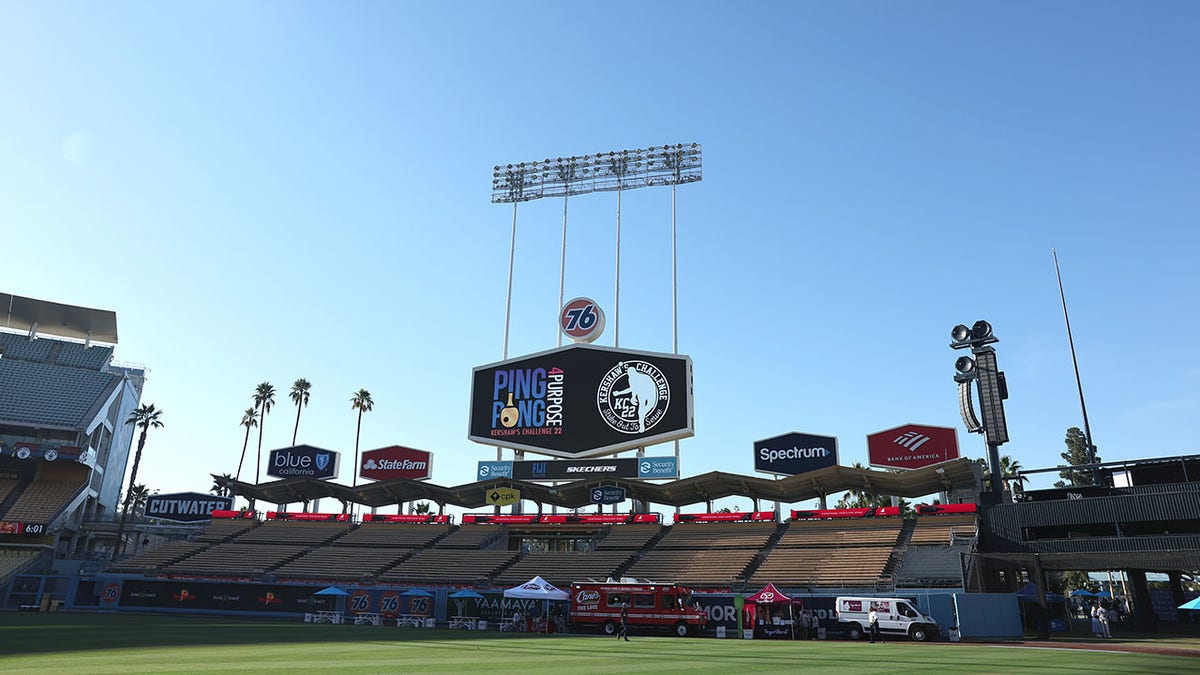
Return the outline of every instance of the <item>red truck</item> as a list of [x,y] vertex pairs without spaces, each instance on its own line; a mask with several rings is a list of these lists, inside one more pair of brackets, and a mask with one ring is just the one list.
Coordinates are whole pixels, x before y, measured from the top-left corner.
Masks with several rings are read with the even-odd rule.
[[638,583],[612,583],[576,583],[571,585],[570,620],[575,627],[599,627],[607,635],[614,635],[619,629],[622,608],[627,607],[627,623],[630,628],[666,629],[681,637],[697,634],[707,621],[707,612],[691,603],[691,590],[674,584]]

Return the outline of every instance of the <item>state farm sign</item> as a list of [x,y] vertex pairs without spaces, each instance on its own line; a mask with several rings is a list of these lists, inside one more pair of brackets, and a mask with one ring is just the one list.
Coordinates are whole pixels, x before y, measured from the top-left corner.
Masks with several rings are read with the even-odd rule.
[[956,429],[923,425],[909,424],[868,435],[867,440],[870,466],[906,469],[915,469],[958,458],[959,454]]
[[402,446],[391,446],[363,452],[358,475],[363,478],[375,480],[388,480],[400,478],[423,480],[431,478],[432,453]]

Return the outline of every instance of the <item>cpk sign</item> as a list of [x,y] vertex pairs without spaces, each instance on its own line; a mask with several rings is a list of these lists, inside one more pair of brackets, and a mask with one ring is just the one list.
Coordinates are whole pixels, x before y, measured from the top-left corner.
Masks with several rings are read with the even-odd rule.
[[755,462],[755,471],[774,474],[795,475],[837,465],[837,438],[833,437],[794,432],[754,442]]
[[468,439],[481,443],[509,447],[557,457],[580,458],[606,455],[693,435],[692,372],[690,357],[579,344],[474,368]]
[[906,469],[915,469],[958,458],[957,432],[954,428],[909,424],[867,435],[869,462],[870,466]]
[[283,478],[303,477],[320,479],[336,477],[338,470],[338,459],[339,453],[307,445],[300,445],[271,451],[267,475]]
[[161,494],[152,495],[146,500],[145,517],[180,522],[193,522],[210,520],[213,510],[230,510],[232,506],[232,498],[192,492],[185,493]]
[[406,478],[416,480],[425,480],[431,478],[432,460],[432,453],[402,446],[391,446],[364,452],[359,469],[359,477],[375,480],[389,480],[399,478]]

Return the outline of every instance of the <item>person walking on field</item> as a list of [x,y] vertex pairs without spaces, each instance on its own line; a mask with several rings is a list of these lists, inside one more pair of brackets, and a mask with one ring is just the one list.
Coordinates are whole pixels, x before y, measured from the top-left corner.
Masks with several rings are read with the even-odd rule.
[[878,622],[878,615],[876,606],[873,602],[870,606],[870,610],[868,616],[870,635],[870,643],[873,644],[877,641],[883,642],[880,636]]
[[620,616],[620,624],[618,632],[616,634],[617,639],[620,640],[623,636],[625,641],[629,641],[628,634],[628,605],[622,605]]
[[1101,631],[1101,635],[1106,638],[1111,638],[1110,623],[1107,609],[1099,605],[1097,615]]

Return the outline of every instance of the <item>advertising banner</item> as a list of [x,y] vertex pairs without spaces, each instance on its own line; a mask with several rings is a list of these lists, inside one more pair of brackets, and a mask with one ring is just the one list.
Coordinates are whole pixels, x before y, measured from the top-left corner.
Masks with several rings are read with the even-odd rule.
[[754,442],[755,470],[763,473],[795,475],[837,465],[838,461],[836,437],[794,432]]
[[924,425],[909,424],[867,435],[869,462],[871,466],[904,469],[914,469],[958,458],[959,454],[956,429]]
[[432,469],[432,453],[402,446],[391,446],[363,452],[359,472],[359,477],[374,480],[390,480],[398,478],[406,478],[414,480],[425,480],[430,478]]
[[233,498],[193,492],[184,493],[156,494],[149,496],[146,503],[145,517],[180,522],[197,522],[211,519],[213,511],[226,511],[231,509]]
[[615,486],[601,486],[591,490],[591,502],[598,504],[616,504],[625,501],[626,497],[626,492],[624,488]]
[[520,501],[520,494],[518,490],[506,488],[495,488],[488,491],[486,495],[486,503],[493,505],[500,506],[514,504]]
[[678,478],[678,463],[676,457],[616,458],[604,460],[564,460],[560,459],[532,461],[482,461],[478,463],[477,479],[481,481],[498,478],[508,478],[531,481],[580,479],[597,477],[639,479]]
[[120,590],[120,606],[125,607],[147,607],[198,610],[261,611],[303,613],[335,609],[333,596],[314,595],[322,586],[298,586],[271,584],[208,583],[189,581],[160,581],[128,579],[123,581]]
[[519,449],[556,457],[573,458],[599,456],[694,435],[691,358],[684,356],[577,344],[473,369],[473,375],[468,438],[476,442]]
[[286,448],[272,450],[269,455],[268,475],[280,478],[290,478],[301,477],[321,479],[336,477],[338,473],[339,453],[307,445],[299,445]]

